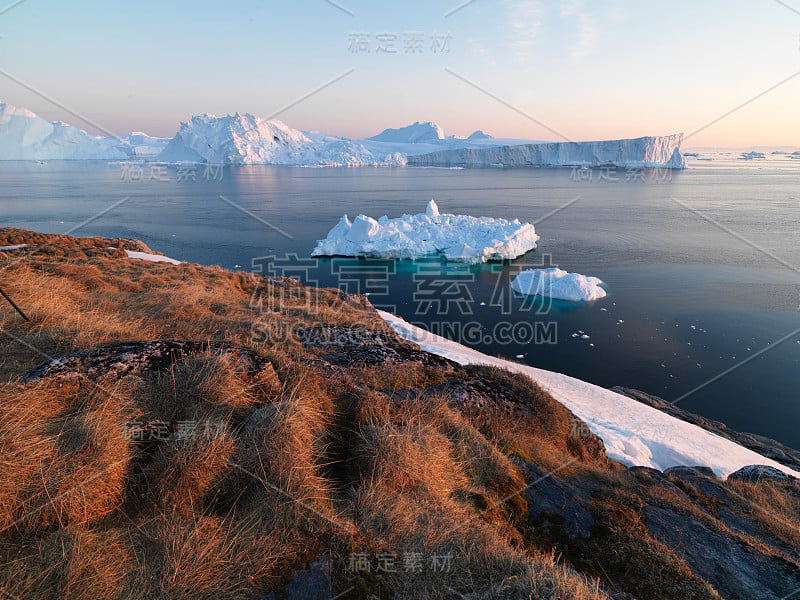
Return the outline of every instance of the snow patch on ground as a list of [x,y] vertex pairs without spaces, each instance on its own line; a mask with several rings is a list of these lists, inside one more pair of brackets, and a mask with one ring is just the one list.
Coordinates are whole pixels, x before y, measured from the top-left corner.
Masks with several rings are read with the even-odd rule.
[[565,375],[528,366],[486,355],[407,323],[402,318],[379,310],[380,315],[403,338],[417,344],[424,350],[450,359],[461,364],[475,364],[501,367],[529,376],[586,423],[590,429],[603,440],[609,457],[629,466],[644,466],[662,470],[675,466],[708,466],[720,477],[725,477],[745,466],[755,464],[771,466],[800,479],[799,473],[733,442],[632,399],[600,387]]
[[424,214],[406,215],[393,219],[384,216],[377,220],[362,214],[351,222],[345,214],[324,240],[319,241],[313,252],[312,256],[362,256],[380,258],[410,259],[443,254],[448,260],[471,263],[480,263],[494,260],[513,259],[535,248],[539,238],[533,224],[488,217],[475,217],[464,215],[441,214],[435,202],[431,199]]
[[523,270],[511,283],[512,288],[519,293],[527,295],[536,295],[574,302],[588,302],[603,298],[607,295],[606,290],[600,285],[604,283],[596,277],[589,277],[575,273],[569,273],[558,268]]
[[176,265],[182,264],[180,263],[182,262],[165,256],[135,251],[125,250],[128,258],[142,260],[150,262],[164,262]]

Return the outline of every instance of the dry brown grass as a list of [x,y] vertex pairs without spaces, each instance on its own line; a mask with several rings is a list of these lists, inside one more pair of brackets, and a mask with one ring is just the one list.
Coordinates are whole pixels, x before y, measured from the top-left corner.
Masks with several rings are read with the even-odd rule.
[[765,533],[773,535],[790,548],[800,548],[800,483],[796,481],[792,483],[763,481],[758,483],[751,483],[739,481],[730,481],[725,484],[731,491],[741,511],[755,522]]
[[442,399],[430,398],[420,402],[405,403],[390,409],[391,417],[378,424],[372,415],[359,431],[358,454],[361,467],[357,485],[351,492],[351,502],[362,530],[375,540],[378,548],[399,557],[417,552],[427,560],[434,556],[451,557],[448,569],[438,572],[427,569],[412,576],[403,573],[387,574],[386,581],[393,592],[403,598],[450,598],[460,595],[470,598],[516,597],[547,598],[604,598],[603,594],[580,577],[539,554],[532,556],[522,551],[520,534],[511,524],[515,518],[526,514],[526,504],[519,493],[526,485],[518,469],[461,416],[448,407]]
[[[147,250],[130,241],[64,238],[0,228],[0,244],[37,243],[29,252],[0,253],[0,285],[27,311],[33,322],[25,325],[7,305],[0,308],[0,434],[0,595],[28,599],[257,598],[279,587],[324,552],[333,555],[336,591],[352,588],[342,598],[464,598],[605,599],[596,580],[608,581],[608,574],[576,560],[572,563],[596,579],[577,574],[531,540],[523,474],[510,458],[522,458],[550,470],[569,464],[567,471],[594,477],[631,493],[600,499],[596,506],[598,521],[610,527],[584,552],[616,576],[635,574],[627,589],[642,591],[642,598],[659,598],[664,590],[689,597],[714,597],[677,556],[644,534],[636,501],[676,503],[676,498],[642,488],[608,462],[596,439],[575,434],[574,416],[531,380],[496,369],[433,367],[415,363],[316,371],[321,352],[302,347],[293,330],[321,324],[363,327],[388,331],[388,326],[359,298],[211,267],[146,263],[125,258],[121,248]],[[167,369],[133,379],[89,381],[79,376],[21,384],[22,373],[49,357],[66,355],[102,344],[163,338],[225,342],[254,350],[271,363],[280,382],[246,374],[212,351],[179,360]],[[348,553],[355,552],[451,557],[448,572],[355,573],[347,570]],[[482,383],[525,410],[511,415],[501,410],[465,411],[441,394],[441,386],[453,377]],[[798,519],[797,497],[742,487],[739,493],[792,519]],[[167,424],[167,439],[131,439],[130,421]],[[177,423],[194,424],[184,435],[175,435]]]

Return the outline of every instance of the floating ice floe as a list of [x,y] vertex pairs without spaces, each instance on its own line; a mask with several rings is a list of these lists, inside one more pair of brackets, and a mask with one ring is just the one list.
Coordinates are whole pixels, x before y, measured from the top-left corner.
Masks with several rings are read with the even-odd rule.
[[538,295],[555,299],[576,302],[586,302],[596,300],[604,297],[608,294],[605,289],[601,287],[602,281],[595,277],[589,277],[575,273],[569,273],[558,268],[550,268],[546,269],[534,269],[521,272],[511,283],[512,288],[519,293],[527,295]]
[[440,214],[435,201],[431,200],[425,213],[390,219],[384,216],[377,220],[362,214],[351,222],[345,214],[324,240],[319,241],[313,252],[312,256],[361,256],[379,258],[411,259],[421,257],[441,255],[452,261],[474,263],[516,258],[535,248],[539,238],[532,224],[498,218],[447,214]]

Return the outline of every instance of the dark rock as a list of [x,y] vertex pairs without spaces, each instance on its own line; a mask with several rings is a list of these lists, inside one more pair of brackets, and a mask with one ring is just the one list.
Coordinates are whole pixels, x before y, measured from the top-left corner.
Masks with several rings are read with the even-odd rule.
[[122,343],[102,346],[83,352],[49,361],[30,370],[23,376],[22,381],[27,382],[42,378],[61,378],[79,373],[91,379],[107,377],[119,378],[130,375],[141,376],[148,372],[159,371],[170,368],[175,362],[187,357],[196,357],[208,352],[229,358],[238,371],[254,376],[264,369],[271,371],[266,375],[270,379],[277,379],[271,364],[249,349],[238,347],[223,343],[165,339],[163,340]]
[[720,521],[730,528],[741,533],[762,541],[766,543],[774,545],[775,541],[763,535],[756,525],[749,519],[732,511],[725,507],[720,507],[718,513]]
[[784,473],[776,468],[764,465],[748,465],[729,475],[729,479],[755,483],[763,480],[790,481],[796,480],[796,478]]
[[665,471],[664,475],[674,482],[688,484],[695,491],[705,497],[715,500],[720,503],[727,505],[731,505],[731,497],[723,483],[718,479],[711,469],[704,467],[673,467]]
[[262,598],[262,600],[331,600],[333,596],[332,592],[331,571],[331,560],[329,555],[323,555],[304,570],[295,571],[293,578],[284,588],[277,592],[271,592]]
[[695,477],[699,476],[713,478],[711,479],[716,479],[716,475],[710,467],[702,466],[677,466],[669,468],[664,471],[664,475],[669,476],[674,476],[679,478],[686,477]]
[[625,395],[684,421],[697,425],[720,436],[735,442],[764,456],[800,472],[800,451],[789,447],[775,440],[755,434],[739,432],[729,428],[723,423],[703,417],[685,410],[659,397],[634,389],[619,386],[611,388],[615,392]]
[[656,539],[670,548],[687,563],[694,573],[712,585],[723,598],[781,600],[800,589],[800,565],[785,558],[763,554],[741,541],[714,530],[697,520],[660,507],[645,506],[644,513],[648,530]]
[[397,338],[389,332],[363,328],[335,326],[320,326],[295,330],[302,345],[321,349],[327,353],[320,358],[334,365],[347,367],[358,364],[372,366],[393,363],[418,362],[428,366],[459,367],[455,362],[421,350],[418,346]]
[[450,378],[442,384],[428,387],[425,391],[429,394],[436,394],[446,398],[450,404],[459,408],[477,410],[494,409],[506,413],[529,412],[522,399],[511,389],[497,385],[496,383],[479,377],[469,379],[457,378]]
[[520,459],[512,458],[522,471],[529,486],[524,493],[529,509],[529,524],[535,528],[546,528],[550,534],[556,533],[558,528],[571,540],[581,537],[589,538],[594,521],[589,501],[592,492],[600,488],[600,484],[585,477],[570,477],[562,479],[529,462]]

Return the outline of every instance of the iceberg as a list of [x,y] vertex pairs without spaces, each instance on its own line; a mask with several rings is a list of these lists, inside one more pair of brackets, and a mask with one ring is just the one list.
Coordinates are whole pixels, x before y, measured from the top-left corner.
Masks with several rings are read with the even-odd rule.
[[471,134],[466,139],[472,141],[477,140],[487,140],[494,139],[494,137],[486,133],[481,130],[477,130]]
[[683,134],[674,134],[666,136],[649,136],[632,139],[612,140],[607,141],[540,143],[496,146],[475,148],[454,148],[408,157],[408,166],[422,166],[487,168],[496,166],[513,167],[538,166],[583,166],[587,167],[614,166],[633,168],[660,168],[685,169],[685,160],[680,150]]
[[395,129],[385,129],[382,133],[367,139],[372,141],[402,143],[415,143],[436,141],[445,139],[445,133],[443,128],[435,122],[416,122],[408,126]]
[[406,215],[393,219],[384,216],[377,220],[362,214],[351,222],[345,214],[324,240],[319,240],[311,256],[358,256],[378,258],[412,259],[420,257],[442,255],[448,260],[457,262],[476,263],[498,260],[513,259],[535,248],[539,238],[532,224],[498,218],[445,214],[441,214],[435,201],[431,199],[424,214]]
[[201,163],[241,165],[254,164],[308,166],[352,166],[405,164],[405,156],[390,154],[379,156],[369,150],[359,142],[322,134],[315,132],[308,135],[290,127],[278,120],[267,120],[248,114],[237,114],[220,117],[208,114],[193,117],[190,121],[182,123],[178,132],[158,157],[158,161],[172,163]]
[[684,168],[684,162],[680,150],[681,135],[600,142],[570,143],[551,143],[533,140],[496,139],[480,130],[466,138],[447,136],[441,126],[432,122],[416,122],[409,126],[386,130],[371,138],[356,140],[315,132],[305,132],[292,128],[278,120],[267,120],[248,114],[236,114],[219,117],[209,114],[198,115],[181,124],[173,138],[157,138],[137,131],[122,136],[96,137],[76,127],[60,122],[48,122],[29,111],[0,102],[0,160],[147,160],[166,163],[206,163],[228,165],[263,164],[313,167],[402,166],[462,167],[572,165],[590,166],[610,164],[624,166]]
[[739,158],[741,160],[747,160],[764,159],[767,157],[764,153],[756,151],[752,151],[748,152],[742,152]]
[[106,138],[94,137],[82,130],[61,122],[49,122],[41,118],[31,111],[0,102],[0,160],[29,160],[124,159],[128,156],[116,147],[116,143]]
[[119,149],[126,153],[132,158],[152,158],[156,156],[164,150],[170,140],[169,138],[157,138],[141,132],[131,132],[119,138]]
[[152,137],[137,131],[121,137],[95,137],[78,128],[59,121],[49,122],[28,110],[0,102],[0,160],[17,160],[34,161],[57,160],[122,160],[140,157],[153,156],[159,153],[166,144],[167,140]]
[[576,302],[588,302],[603,298],[607,295],[606,290],[600,285],[604,283],[596,277],[588,277],[580,274],[567,272],[558,268],[549,268],[547,269],[534,269],[523,271],[512,281],[511,286],[516,292],[526,295],[538,295],[555,299]]

